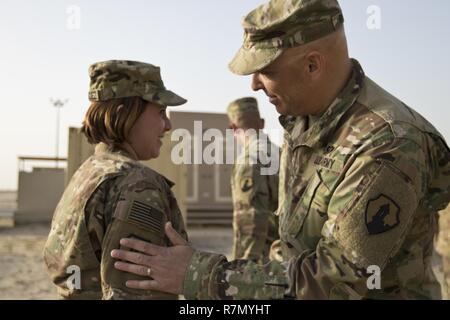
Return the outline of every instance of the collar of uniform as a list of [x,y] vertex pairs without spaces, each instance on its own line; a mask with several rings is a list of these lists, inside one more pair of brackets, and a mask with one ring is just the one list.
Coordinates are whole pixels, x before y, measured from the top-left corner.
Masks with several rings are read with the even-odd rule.
[[307,122],[305,118],[300,116],[298,117],[281,115],[279,118],[279,121],[281,125],[285,130],[284,140],[287,142],[288,146],[293,147],[293,141],[295,141],[306,131],[307,127]]
[[173,188],[175,185],[176,184],[164,176],[162,175],[163,178],[169,186],[169,188]]
[[315,121],[313,125],[306,130],[307,117],[280,117],[280,122],[290,136],[292,147],[306,146],[313,148],[323,145],[328,138],[335,130],[337,125],[342,117],[358,98],[362,88],[365,77],[364,71],[357,60],[352,59],[353,67],[353,73],[351,78],[345,87],[332,103],[324,114],[320,118]]
[[134,161],[137,161],[130,153],[123,149],[119,148],[116,146],[110,146],[104,143],[100,143],[96,145],[95,149],[95,153],[96,155],[103,154],[113,154],[122,156]]
[[107,153],[109,149],[110,149],[108,145],[104,143],[98,143],[95,147],[95,154],[98,155],[102,154]]
[[292,138],[300,134],[306,129],[306,125],[307,123],[305,118],[300,116],[299,117],[289,116],[287,116],[283,115],[279,117],[279,122],[284,129],[290,136]]
[[[121,149],[116,146],[110,146],[104,143],[100,143],[96,145],[95,150],[95,155],[101,155],[101,154],[105,155],[105,154],[109,156],[109,157],[122,158],[122,160],[135,163],[140,163],[140,162],[134,159],[132,155],[125,150]],[[161,175],[165,181],[166,181],[170,188],[171,188],[176,185],[170,180],[165,177],[166,176]]]

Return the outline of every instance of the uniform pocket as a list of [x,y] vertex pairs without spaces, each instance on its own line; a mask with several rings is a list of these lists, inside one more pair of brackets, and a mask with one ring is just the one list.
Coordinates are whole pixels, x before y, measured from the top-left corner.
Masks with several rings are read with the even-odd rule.
[[300,252],[305,251],[305,248],[299,240],[299,235],[305,222],[305,220],[310,212],[312,202],[316,194],[319,187],[322,183],[321,176],[316,172],[306,187],[305,191],[303,193],[295,206],[292,207],[292,209],[284,237],[286,241]]

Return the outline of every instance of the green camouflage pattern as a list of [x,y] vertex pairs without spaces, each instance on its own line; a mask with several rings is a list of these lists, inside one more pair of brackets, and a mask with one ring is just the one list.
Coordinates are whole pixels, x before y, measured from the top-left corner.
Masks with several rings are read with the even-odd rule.
[[445,210],[440,213],[439,225],[440,229],[436,250],[440,255],[442,259],[442,270],[443,274],[442,293],[442,298],[446,300],[450,300],[450,206]]
[[278,238],[278,220],[274,213],[278,207],[278,174],[268,175],[262,175],[261,170],[262,164],[255,159],[251,160],[252,155],[257,155],[259,150],[259,145],[265,143],[264,150],[274,150],[278,153],[279,149],[270,142],[269,138],[266,136],[261,139],[246,139],[243,152],[237,160],[233,167],[231,178],[231,184],[233,203],[233,259],[241,259],[250,260],[261,263],[268,263],[271,244]]
[[[286,298],[311,299],[440,299],[440,288],[431,268],[433,241],[437,233],[438,211],[446,208],[450,201],[450,151],[444,139],[427,120],[366,77],[358,62],[354,60],[354,71],[350,81],[322,116],[310,125],[306,117],[281,117],[280,121],[286,130],[280,169],[279,206],[278,211],[283,262],[273,261],[265,265],[258,265],[250,261],[227,262],[223,257],[198,251],[193,257],[185,281],[185,296],[192,299],[202,298],[221,299],[279,299]],[[380,269],[380,289],[368,286],[372,275],[369,269],[372,265]]]
[[109,60],[111,61],[99,62],[94,64],[89,67],[90,84],[89,97],[89,101],[107,101],[111,99],[134,97],[140,97],[146,101],[160,105],[167,106],[178,106],[187,102],[187,100],[168,90],[165,87],[160,74],[160,68],[151,64],[133,61],[117,60]]
[[[44,258],[50,277],[57,287],[59,295],[65,299],[174,299],[178,296],[159,292],[130,289],[124,285],[127,280],[135,279],[136,276],[114,269],[114,260],[110,255],[111,251],[120,247],[120,238],[135,237],[162,246],[168,246],[170,243],[164,232],[164,222],[171,221],[174,227],[183,237],[187,239],[183,218],[171,190],[172,183],[148,167],[132,159],[126,152],[112,149],[103,144],[98,144],[94,155],[87,159],[74,175],[67,187],[55,211],[50,232],[44,250]],[[66,271],[71,266],[78,266],[81,272],[81,288],[75,288],[67,283],[71,274]]]
[[233,300],[256,299],[260,300],[273,299],[283,299],[285,291],[286,272],[287,267],[281,263],[277,262],[270,262],[263,266],[252,261],[244,260],[235,260],[230,262],[222,255],[215,254],[198,251],[195,251],[192,257],[186,273],[184,284],[184,295],[187,300]]
[[260,115],[258,107],[258,104],[256,99],[252,97],[245,97],[236,100],[230,103],[227,109],[227,113],[229,120],[239,128],[243,128],[243,123],[242,119],[246,117],[255,117],[256,119],[260,119]]
[[258,7],[247,15],[243,20],[242,25],[244,29],[244,43],[229,65],[230,70],[234,73],[240,75],[249,75],[264,68],[280,56],[283,50],[312,42],[332,33],[343,25],[344,19],[340,6],[336,0],[272,0],[267,3]]

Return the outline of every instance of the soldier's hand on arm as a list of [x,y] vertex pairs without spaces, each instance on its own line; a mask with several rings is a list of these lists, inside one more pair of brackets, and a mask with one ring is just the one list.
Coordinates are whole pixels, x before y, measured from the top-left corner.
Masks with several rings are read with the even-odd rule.
[[139,252],[133,252],[126,250],[113,250],[110,256],[123,261],[117,261],[114,265],[116,269],[142,276],[150,276],[148,280],[131,280],[127,281],[126,286],[130,288],[161,291],[174,294],[183,294],[183,284],[188,266],[194,251],[188,244],[185,239],[174,230],[170,222],[165,225],[165,231],[167,236],[174,246],[170,247],[163,247],[155,245],[142,241],[134,239],[122,239],[120,242],[123,246]]
[[[104,299],[176,299],[176,296],[151,290],[136,290],[125,285],[126,281],[133,279],[131,274],[118,271],[114,266],[115,260],[111,258],[111,250],[121,247],[120,240],[124,238],[139,239],[163,247],[170,244],[166,237],[164,227],[167,221],[171,221],[176,229],[185,237],[184,226],[178,207],[172,200],[169,187],[160,176],[151,176],[147,179],[143,179],[139,172],[127,174],[126,178],[121,184],[121,191],[119,199],[115,204],[111,222],[106,231],[102,246],[103,251],[101,266],[102,288]],[[147,280],[146,276],[140,278]]]

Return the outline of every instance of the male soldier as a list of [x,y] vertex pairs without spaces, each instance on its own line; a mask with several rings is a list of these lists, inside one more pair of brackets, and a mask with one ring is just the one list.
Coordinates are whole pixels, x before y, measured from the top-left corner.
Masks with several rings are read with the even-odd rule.
[[[244,19],[245,38],[244,44],[230,65],[232,72],[243,75],[252,74],[252,89],[264,91],[281,115],[280,122],[286,130],[280,169],[279,207],[278,211],[284,263],[273,261],[263,266],[247,261],[228,261],[222,256],[192,250],[168,225],[165,232],[176,246],[166,249],[135,240],[122,240],[122,244],[145,253],[144,255],[121,250],[113,251],[114,257],[154,268],[154,280],[128,282],[131,287],[152,288],[175,293],[183,293],[189,299],[422,299],[432,298],[440,289],[429,267],[438,212],[450,202],[450,150],[441,135],[420,115],[366,77],[358,62],[349,58],[341,10],[337,0],[273,0],[253,11]],[[116,263],[116,268],[139,274],[143,267],[125,263]]]
[[279,150],[262,131],[264,127],[264,121],[260,116],[256,98],[247,97],[231,102],[227,110],[231,129],[233,129],[243,150],[238,156],[234,165],[231,180],[233,203],[233,228],[234,234],[233,259],[245,259],[260,263],[264,263],[268,261],[271,243],[277,238],[278,232],[276,220],[273,212],[278,208],[278,170],[272,173],[262,174],[261,167],[269,165],[261,156],[276,157],[275,161],[278,165]]

